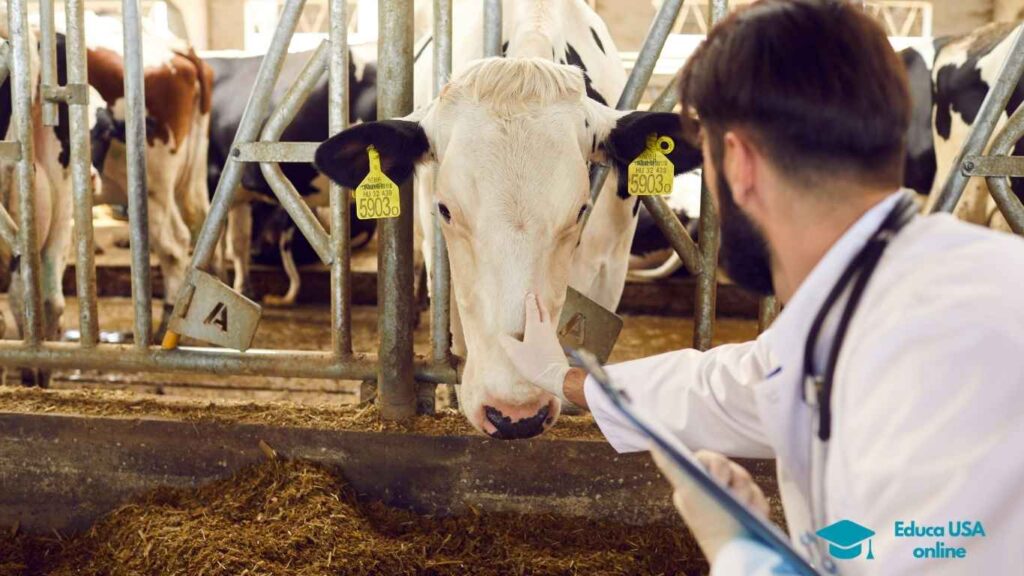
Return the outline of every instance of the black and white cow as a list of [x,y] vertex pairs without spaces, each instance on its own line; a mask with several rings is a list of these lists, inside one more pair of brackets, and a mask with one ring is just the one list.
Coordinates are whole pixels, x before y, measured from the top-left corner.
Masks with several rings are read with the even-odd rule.
[[[911,127],[907,140],[906,186],[929,196],[925,207],[932,205],[976,119],[983,101],[996,79],[1009,52],[1018,24],[991,24],[966,35],[936,39],[902,51],[901,55],[907,67],[914,107]],[[975,178],[970,181],[954,211],[955,216],[970,222],[1008,231],[1009,227],[990,195],[984,179]],[[996,126],[997,132],[1012,112],[1024,101],[1024,82],[1019,82]],[[1012,190],[1020,198],[1024,198],[1024,180],[1011,179]],[[1024,154],[1024,145],[1018,143],[1012,152],[1016,155]]]
[[[261,263],[281,263],[289,277],[290,287],[285,297],[267,296],[264,302],[274,305],[291,305],[297,295],[300,281],[296,266],[319,261],[304,237],[277,202],[257,163],[249,163],[245,166],[237,203],[230,212],[228,229],[229,249],[235,271],[234,286],[239,292],[250,293],[249,265],[254,254]],[[246,103],[262,61],[262,56],[230,56],[223,53],[206,53],[204,58],[214,71],[214,82],[208,162],[209,188],[212,194],[225,164]],[[317,85],[281,137],[281,141],[322,141],[328,138],[328,94],[326,75]],[[350,102],[350,123],[376,119],[376,68],[372,63],[356,64],[353,57],[349,70]],[[328,181],[309,163],[283,163],[280,168],[302,196],[321,195],[326,199]],[[285,58],[280,77],[272,98],[272,108],[279,102],[313,53],[289,53]],[[351,216],[353,247],[358,247],[368,242],[373,233],[375,221],[358,221],[353,212]],[[270,204],[254,211],[253,202]]]
[[[466,359],[460,387],[460,406],[474,428],[499,439],[536,436],[552,424],[562,408],[558,399],[521,379],[499,342],[502,336],[523,334],[525,294],[533,292],[555,319],[560,314],[569,284],[610,310],[617,307],[624,285],[639,201],[626,193],[625,178],[611,177],[595,206],[589,206],[588,168],[592,162],[610,162],[620,172],[643,150],[649,134],[669,135],[677,143],[669,158],[678,172],[689,171],[701,162],[700,151],[686,144],[696,136],[684,133],[677,114],[615,111],[607,105],[617,100],[626,80],[624,67],[605,25],[584,0],[506,0],[503,4],[503,45],[506,58],[479,59],[483,52],[482,2],[463,0],[454,6],[453,77],[437,98],[432,98],[432,59],[421,58],[415,66],[417,110],[407,118],[362,124],[333,137],[318,149],[316,166],[342,185],[355,186],[368,174],[367,146],[373,144],[380,153],[383,169],[394,181],[403,181],[420,167],[416,196],[418,227],[424,257],[429,266],[433,234],[423,234],[439,218],[451,260],[453,351]],[[587,209],[592,212],[585,230],[579,229]]]

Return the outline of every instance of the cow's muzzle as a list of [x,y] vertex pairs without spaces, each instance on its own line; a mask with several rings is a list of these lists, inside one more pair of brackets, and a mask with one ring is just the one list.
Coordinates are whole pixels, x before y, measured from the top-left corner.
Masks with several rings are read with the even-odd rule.
[[541,434],[553,420],[551,413],[552,409],[550,405],[546,405],[532,416],[514,421],[499,410],[491,406],[485,406],[484,411],[487,421],[494,427],[494,431],[487,431],[492,438],[509,440],[530,438]]

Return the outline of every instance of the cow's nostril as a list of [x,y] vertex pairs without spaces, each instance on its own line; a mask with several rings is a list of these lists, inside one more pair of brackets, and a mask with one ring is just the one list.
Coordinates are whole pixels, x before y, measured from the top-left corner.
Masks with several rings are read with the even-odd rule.
[[487,419],[494,427],[495,431],[490,433],[491,437],[498,439],[524,439],[539,435],[545,429],[545,425],[550,423],[551,419],[549,418],[550,406],[545,406],[533,416],[513,422],[509,417],[503,415],[501,411],[491,406],[485,406],[485,415]]

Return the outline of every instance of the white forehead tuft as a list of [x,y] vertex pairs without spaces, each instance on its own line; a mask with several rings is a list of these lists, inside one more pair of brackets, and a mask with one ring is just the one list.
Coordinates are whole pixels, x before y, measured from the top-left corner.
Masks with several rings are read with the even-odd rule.
[[477,61],[453,78],[441,98],[450,101],[468,100],[485,106],[493,113],[504,116],[522,112],[530,109],[568,102],[580,102],[586,91],[582,72],[577,67],[557,64],[541,58],[492,58]]

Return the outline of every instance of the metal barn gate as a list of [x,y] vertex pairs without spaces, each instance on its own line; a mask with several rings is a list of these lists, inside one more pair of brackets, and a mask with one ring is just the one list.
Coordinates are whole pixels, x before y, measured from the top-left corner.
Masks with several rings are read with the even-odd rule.
[[[433,223],[435,268],[431,316],[432,352],[426,359],[413,356],[413,210],[381,223],[378,260],[379,348],[375,354],[352,350],[349,224],[349,191],[332,184],[330,191],[331,233],[327,233],[278,167],[279,162],[310,162],[318,142],[288,143],[276,141],[324,72],[329,76],[330,133],[345,129],[348,118],[348,58],[345,0],[330,2],[330,37],[319,46],[277,109],[269,111],[271,93],[305,0],[287,1],[234,140],[232,158],[225,166],[174,310],[175,318],[186,315],[197,287],[208,273],[245,162],[259,162],[278,199],[331,272],[332,350],[316,351],[177,347],[173,332],[161,347],[148,344],[152,328],[145,164],[145,118],[138,0],[124,0],[125,86],[134,341],[130,346],[98,343],[97,302],[89,177],[90,160],[83,0],[66,0],[68,68],[68,85],[58,86],[55,70],[53,0],[40,1],[42,79],[45,123],[55,125],[57,102],[69,105],[75,232],[76,292],[80,304],[79,343],[44,342],[41,328],[40,257],[36,237],[30,110],[29,55],[26,0],[9,0],[10,49],[0,54],[0,74],[11,74],[15,141],[0,142],[0,156],[16,163],[19,189],[19,222],[0,208],[0,237],[18,257],[25,294],[25,327],[22,341],[0,340],[0,365],[48,370],[65,368],[376,380],[383,418],[396,419],[432,410],[436,383],[458,383],[458,360],[450,355],[450,278],[446,251],[438,223]],[[1016,233],[1024,233],[1024,206],[1009,190],[1007,176],[1024,176],[1024,159],[1006,156],[1024,132],[1024,113],[1019,108],[996,138],[989,156],[980,156],[1024,68],[1024,39],[1018,37],[998,83],[990,92],[960,159],[962,169],[953,172],[936,208],[951,211],[970,176],[986,176],[995,199]],[[710,347],[714,326],[719,226],[708,189],[701,193],[700,245],[695,244],[662,198],[646,196],[642,199],[688,270],[698,278],[693,346],[702,350]],[[401,117],[413,109],[413,13],[411,0],[380,0],[379,75],[379,117]],[[661,5],[616,107],[635,109],[684,1],[667,0]],[[434,0],[434,94],[451,74],[452,0]],[[485,1],[485,53],[501,54],[501,0]],[[656,98],[651,110],[671,110],[679,100],[675,81]],[[598,194],[610,168],[596,165],[591,175],[593,197]],[[727,14],[727,0],[710,0],[713,22]],[[777,308],[770,298],[761,305],[762,326],[768,324]],[[401,187],[402,202],[412,206],[411,182]]]

